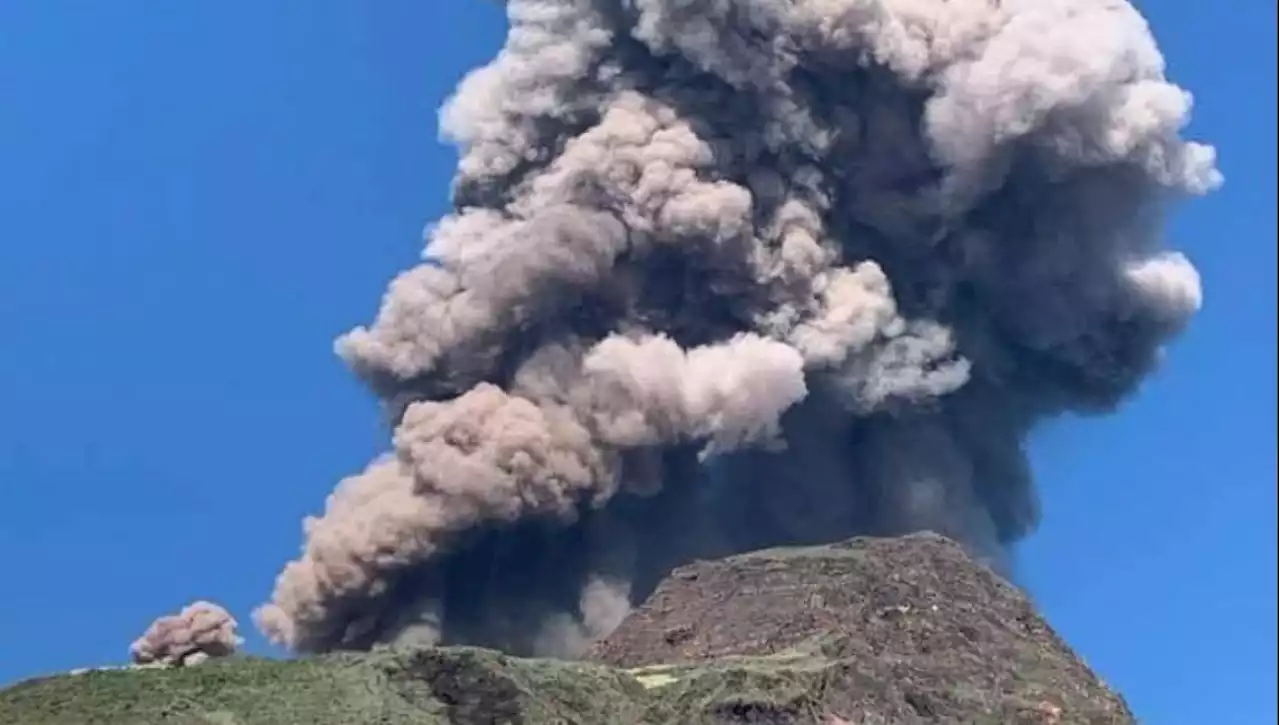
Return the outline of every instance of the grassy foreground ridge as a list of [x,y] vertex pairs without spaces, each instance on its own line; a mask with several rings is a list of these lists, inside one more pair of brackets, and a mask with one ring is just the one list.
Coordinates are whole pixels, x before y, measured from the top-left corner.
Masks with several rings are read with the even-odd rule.
[[340,653],[288,661],[236,657],[187,668],[106,670],[34,679],[0,691],[0,725],[687,725],[747,723],[802,725],[886,725],[893,723],[1104,725],[1135,722],[1121,698],[1106,688],[1033,611],[1023,595],[940,536],[922,535],[895,539],[857,539],[832,546],[766,551],[680,568],[584,662],[525,659],[477,648],[380,649],[367,653]]

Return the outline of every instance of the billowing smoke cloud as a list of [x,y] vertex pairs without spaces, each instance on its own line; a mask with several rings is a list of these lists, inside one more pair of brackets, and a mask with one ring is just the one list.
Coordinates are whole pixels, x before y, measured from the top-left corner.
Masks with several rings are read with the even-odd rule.
[[305,548],[284,570],[256,620],[272,639],[300,652],[362,647],[385,641],[466,642],[570,656],[592,637],[608,630],[678,562],[758,547],[932,528],[997,559],[1038,521],[1023,440],[1037,421],[1065,412],[1106,412],[1134,390],[1200,304],[1199,276],[1184,256],[1160,249],[1162,220],[1170,203],[1220,184],[1212,148],[1180,140],[1191,97],[1164,79],[1163,61],[1142,17],[1120,0],[509,0],[509,39],[493,62],[468,76],[442,114],[443,129],[461,150],[451,213],[432,227],[422,263],[393,280],[373,323],[342,336],[337,351],[386,403],[394,424],[393,451],[338,486],[320,516],[305,522]]
[[196,601],[183,609],[179,614],[162,616],[152,623],[143,636],[132,643],[130,653],[133,662],[139,664],[160,663],[176,666],[191,666],[209,658],[232,655],[243,641],[237,634],[237,622],[225,609],[216,604],[204,601]]

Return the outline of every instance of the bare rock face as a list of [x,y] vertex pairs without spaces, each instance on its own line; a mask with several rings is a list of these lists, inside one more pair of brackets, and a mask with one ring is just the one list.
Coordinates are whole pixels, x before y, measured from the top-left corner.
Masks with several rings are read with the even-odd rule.
[[821,663],[822,710],[854,723],[971,722],[1129,723],[1134,721],[1122,698],[1111,692],[1050,628],[1020,591],[969,557],[959,545],[930,533],[898,538],[861,538],[819,547],[764,550],[717,561],[700,562],[677,569],[615,632],[595,646],[589,658],[597,662],[627,668],[705,665],[744,658],[801,659]]
[[198,668],[129,669],[47,678],[0,690],[0,722],[39,725],[222,723],[257,725],[729,725],[744,723],[780,725],[1118,725],[1135,722],[1122,699],[1107,689],[1041,619],[1021,593],[945,539],[929,534],[893,539],[857,539],[829,546],[763,551],[679,568],[608,638],[596,644],[588,663],[525,659],[477,648],[414,648],[342,653],[285,661],[250,658],[214,660]]

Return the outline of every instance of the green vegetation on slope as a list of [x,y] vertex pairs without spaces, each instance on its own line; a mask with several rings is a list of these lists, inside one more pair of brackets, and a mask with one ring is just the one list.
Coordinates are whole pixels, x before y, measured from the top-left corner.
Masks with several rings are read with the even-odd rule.
[[1029,681],[1021,692],[993,693],[945,683],[929,691],[921,690],[908,711],[886,711],[882,692],[893,687],[853,660],[800,653],[762,657],[735,657],[712,663],[647,667],[629,672],[591,664],[513,658],[481,649],[441,648],[324,656],[294,661],[243,659],[218,661],[187,669],[134,669],[99,671],[34,680],[0,691],[0,724],[9,725],[706,725],[749,722],[826,725],[836,713],[862,723],[1121,723],[1129,721],[1105,708],[1059,713],[1042,684]]
[[634,678],[596,666],[533,660],[515,660],[490,651],[461,648],[363,654],[341,654],[290,661],[241,658],[210,662],[194,668],[105,670],[34,680],[0,691],[0,723],[18,725],[323,725],[427,725],[476,722],[577,722],[590,723],[631,722],[632,697],[645,690]]

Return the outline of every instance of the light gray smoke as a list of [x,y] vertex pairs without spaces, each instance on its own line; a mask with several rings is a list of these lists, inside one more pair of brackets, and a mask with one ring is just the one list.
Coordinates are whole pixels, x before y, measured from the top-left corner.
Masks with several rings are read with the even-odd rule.
[[1023,442],[1036,422],[1067,411],[1106,412],[1134,390],[1200,304],[1199,275],[1182,255],[1161,250],[1163,219],[1170,203],[1220,184],[1212,148],[1180,139],[1191,96],[1165,80],[1163,60],[1142,17],[1123,0],[510,0],[508,42],[491,64],[468,75],[442,113],[443,130],[461,149],[450,214],[430,228],[423,261],[393,280],[373,323],[340,337],[337,351],[386,403],[395,425],[392,451],[337,487],[320,517],[306,520],[304,551],[279,574],[272,600],[255,614],[267,636],[299,652],[362,647],[398,639],[471,643],[569,656],[618,621],[674,564],[764,546],[933,528],[994,559],[1035,526],[1038,513]]
[[181,610],[180,614],[163,616],[154,621],[143,635],[131,644],[130,653],[132,661],[138,664],[161,663],[174,666],[188,666],[199,663],[209,658],[227,656],[235,653],[242,641],[237,634],[237,623],[225,609],[216,604],[204,601],[197,601]]

